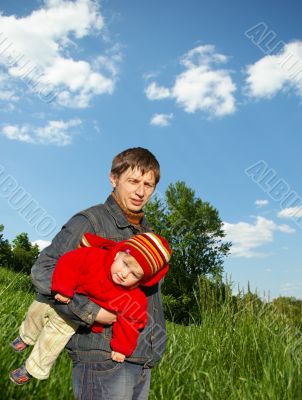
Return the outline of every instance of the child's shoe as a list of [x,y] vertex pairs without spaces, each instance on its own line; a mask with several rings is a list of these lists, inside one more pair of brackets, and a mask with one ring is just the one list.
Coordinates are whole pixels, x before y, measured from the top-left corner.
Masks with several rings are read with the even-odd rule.
[[22,385],[27,383],[32,377],[27,371],[24,364],[22,366],[11,372],[10,372],[9,376],[12,382],[13,382],[18,385]]
[[28,346],[21,338],[19,335],[14,341],[10,343],[10,344],[14,351],[18,352],[20,353],[24,351]]

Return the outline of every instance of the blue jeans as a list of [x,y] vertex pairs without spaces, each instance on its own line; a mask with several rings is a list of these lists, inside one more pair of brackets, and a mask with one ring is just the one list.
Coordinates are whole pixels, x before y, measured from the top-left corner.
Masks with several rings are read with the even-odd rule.
[[73,371],[72,375],[74,395],[76,400],[147,400],[149,391],[151,375],[151,369],[146,368],[142,365],[135,364],[127,362],[119,363],[113,361],[109,359],[98,363],[80,362],[74,362]]

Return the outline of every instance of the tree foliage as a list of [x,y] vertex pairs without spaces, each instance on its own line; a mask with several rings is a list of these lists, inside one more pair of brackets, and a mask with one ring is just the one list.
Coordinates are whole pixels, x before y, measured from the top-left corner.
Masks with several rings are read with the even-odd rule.
[[8,240],[3,237],[4,226],[0,223],[0,266],[12,269],[16,271],[22,271],[29,274],[32,266],[36,260],[39,254],[39,249],[37,245],[33,245],[29,240],[27,233],[22,233],[16,236],[16,238],[12,241],[11,245]]
[[195,192],[186,186],[184,182],[178,182],[170,184],[166,190],[164,199],[155,198],[144,208],[149,222],[155,231],[167,239],[173,251],[170,272],[164,283],[163,288],[164,299],[170,310],[174,308],[173,316],[178,322],[188,320],[189,312],[192,312],[193,306],[196,301],[195,297],[200,275],[214,281],[219,280],[221,285],[224,258],[228,254],[231,244],[223,241],[224,236],[223,225],[216,208],[199,198],[195,198]]
[[0,266],[7,267],[5,266],[11,265],[12,259],[12,253],[11,246],[8,240],[6,239],[4,239],[3,230],[4,232],[4,227],[1,223],[0,226]]
[[27,233],[22,233],[18,235],[12,242],[12,255],[13,253],[12,262],[12,268],[17,271],[22,271],[26,273],[30,273],[31,268],[37,258],[39,254],[39,248],[37,244],[33,245],[29,240]]

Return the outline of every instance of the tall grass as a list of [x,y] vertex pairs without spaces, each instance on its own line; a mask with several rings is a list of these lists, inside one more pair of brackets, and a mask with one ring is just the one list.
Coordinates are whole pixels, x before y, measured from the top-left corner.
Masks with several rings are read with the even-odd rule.
[[55,365],[48,380],[40,381],[34,379],[24,386],[18,386],[11,382],[8,376],[9,372],[22,364],[25,360],[31,349],[26,350],[22,355],[14,352],[8,344],[18,335],[18,329],[30,304],[34,298],[35,294],[32,289],[30,278],[24,274],[16,273],[4,268],[0,268],[0,316],[1,320],[0,343],[0,373],[1,387],[0,398],[11,400],[69,400],[73,399],[71,384],[71,364],[67,355],[63,354]]
[[302,381],[301,370],[302,350],[301,345],[302,341],[300,333],[275,314],[275,310],[265,307],[256,310],[248,306],[244,307],[234,315],[231,308],[225,305],[216,313],[205,312],[203,322],[200,326],[177,326],[170,323],[168,327],[169,337],[169,345],[164,358],[157,368],[153,372],[153,382],[151,399],[176,399],[249,400],[267,399],[276,400],[295,400],[302,399]]
[[[153,371],[150,395],[149,400],[205,399],[220,400],[302,400],[302,377],[301,372],[302,350],[302,339],[300,331],[286,318],[277,312],[272,304],[264,304],[245,297],[237,300],[235,308],[231,297],[220,305],[206,308],[200,306],[200,317],[201,323],[184,326],[171,323],[167,323],[168,345],[162,361]],[[34,297],[28,277],[9,272],[5,269],[0,269],[1,313],[1,332],[0,336],[1,362],[1,391],[7,399],[37,400],[42,399],[72,399],[71,380],[71,364],[65,353],[60,357],[48,381],[34,381],[22,387],[15,386],[8,378],[8,371],[19,365],[26,356],[15,354],[7,344],[16,336],[18,327],[28,306]]]

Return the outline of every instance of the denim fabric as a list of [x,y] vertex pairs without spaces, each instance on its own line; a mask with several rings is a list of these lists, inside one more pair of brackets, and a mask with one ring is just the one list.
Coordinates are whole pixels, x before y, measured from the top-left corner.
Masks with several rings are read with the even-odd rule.
[[[87,327],[92,324],[100,307],[82,295],[76,294],[71,302],[67,305],[56,302],[50,297],[50,287],[52,273],[58,258],[66,252],[76,248],[84,232],[92,232],[115,241],[125,240],[137,233],[137,229],[129,223],[122,211],[113,198],[111,195],[103,205],[94,206],[75,215],[67,222],[53,240],[50,246],[43,250],[32,269],[32,280],[39,294],[38,300],[51,303],[58,313],[70,320],[87,326],[81,326],[66,346],[71,356],[76,358],[80,355],[82,361],[97,362],[102,352],[110,353],[111,326],[106,327],[101,334],[92,333]],[[164,351],[166,339],[165,332],[165,325],[159,285],[144,289],[148,300],[148,323],[140,334],[137,346],[129,360],[134,363],[152,367],[159,361]],[[142,231],[150,231],[145,218],[142,223]]]
[[150,386],[151,370],[147,369],[140,365],[134,364],[127,362],[120,363],[114,362],[110,358],[96,363],[76,362],[73,367],[73,387],[75,400],[147,400]]

